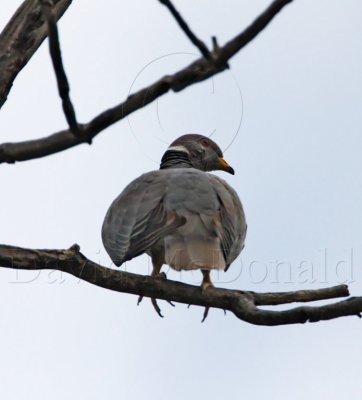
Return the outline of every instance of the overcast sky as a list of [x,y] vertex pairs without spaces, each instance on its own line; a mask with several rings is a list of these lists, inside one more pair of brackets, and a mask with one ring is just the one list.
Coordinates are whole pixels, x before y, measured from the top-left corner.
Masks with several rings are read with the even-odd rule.
[[[212,276],[216,286],[261,291],[278,291],[325,287],[348,281],[353,295],[362,295],[362,178],[361,174],[362,34],[362,4],[355,0],[295,0],[251,43],[230,61],[231,69],[202,84],[195,85],[178,94],[171,93],[101,133],[90,146],[84,145],[50,157],[1,167],[0,242],[31,248],[66,248],[77,242],[86,256],[109,267],[110,261],[101,243],[100,230],[107,207],[129,182],[148,170],[156,169],[166,146],[181,134],[193,132],[208,134],[225,150],[225,159],[236,169],[236,176],[218,173],[238,191],[244,205],[248,224],[247,247],[227,272]],[[107,291],[58,272],[18,272],[0,269],[0,396],[2,400],[37,399],[171,399],[199,398],[296,399],[359,399],[362,391],[360,381],[362,322],[356,317],[299,326],[259,327],[246,324],[219,310],[211,310],[207,321],[201,325],[203,309],[177,304],[174,309],[160,300],[165,319],[158,318],[147,298],[138,308],[136,296]],[[79,120],[86,122],[105,109],[119,103],[130,93],[190,63],[198,54],[164,7],[156,1],[75,0],[59,24],[63,55]],[[45,136],[66,126],[57,92],[47,46],[45,42],[16,80],[0,117],[0,142],[17,141]],[[222,44],[238,33],[268,5],[270,1],[183,1],[174,2],[198,35],[209,44],[213,34]],[[1,29],[22,1],[2,0],[0,8]],[[121,268],[147,275],[151,265],[144,255]],[[169,278],[200,284],[200,272],[178,273],[166,269]]]

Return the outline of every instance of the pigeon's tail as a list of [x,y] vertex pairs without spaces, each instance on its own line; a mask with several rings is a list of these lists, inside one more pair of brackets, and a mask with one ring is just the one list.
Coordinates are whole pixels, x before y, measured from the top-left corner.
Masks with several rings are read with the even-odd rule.
[[186,223],[165,237],[165,263],[176,270],[185,270],[202,269],[206,270],[217,269],[225,269],[225,259],[220,245],[220,241],[213,231],[214,227],[211,216],[210,218],[190,213],[185,213]]

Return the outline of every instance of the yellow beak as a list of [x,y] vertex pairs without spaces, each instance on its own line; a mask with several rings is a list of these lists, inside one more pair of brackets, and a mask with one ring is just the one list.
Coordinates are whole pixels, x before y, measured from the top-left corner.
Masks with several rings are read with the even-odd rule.
[[235,174],[235,172],[233,168],[223,159],[225,158],[219,157],[219,160],[221,169],[233,175]]

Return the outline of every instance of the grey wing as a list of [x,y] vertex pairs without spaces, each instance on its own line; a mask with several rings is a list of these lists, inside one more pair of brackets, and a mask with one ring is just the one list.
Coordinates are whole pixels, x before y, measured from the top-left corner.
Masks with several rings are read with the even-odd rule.
[[129,184],[125,189],[114,201],[111,205],[106,215],[102,228],[102,239],[105,247],[112,260],[116,265],[120,265],[124,262],[133,258],[145,252],[162,237],[166,235],[178,227],[185,223],[185,219],[179,216],[172,210],[167,210],[164,205],[165,187],[165,176],[154,171],[141,176]]
[[225,268],[225,272],[229,268],[230,264],[236,259],[244,247],[247,228],[244,211],[242,205],[238,196],[234,189],[229,186],[225,181],[213,175],[209,175],[212,182],[220,203],[220,213],[215,218],[215,223],[217,227],[217,233],[221,243],[226,265]]

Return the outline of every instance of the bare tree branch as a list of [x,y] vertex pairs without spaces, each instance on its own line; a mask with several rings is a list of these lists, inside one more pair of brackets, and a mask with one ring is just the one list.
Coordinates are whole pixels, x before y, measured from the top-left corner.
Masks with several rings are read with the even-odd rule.
[[222,47],[215,46],[209,60],[203,57],[172,75],[167,75],[149,86],[131,95],[123,102],[118,105],[103,112],[88,123],[79,125],[81,132],[81,138],[71,134],[70,130],[64,130],[40,139],[15,143],[7,143],[0,145],[0,163],[10,163],[42,157],[71,148],[85,141],[89,142],[99,133],[111,125],[121,120],[135,111],[144,107],[169,91],[178,92],[193,84],[203,81],[227,68],[227,61],[254,38],[257,34],[261,32],[279,11],[293,0],[275,0],[252,24],[241,33]]
[[359,316],[362,311],[362,297],[351,297],[343,301],[318,307],[301,307],[280,311],[273,311],[256,308],[259,305],[283,304],[293,302],[304,302],[349,296],[348,287],[343,285],[325,289],[315,290],[306,290],[283,293],[258,293],[217,288],[210,288],[204,291],[199,287],[164,279],[159,279],[116,270],[104,267],[89,260],[79,251],[79,246],[75,245],[67,250],[34,250],[4,245],[0,245],[0,267],[28,270],[40,270],[47,269],[63,271],[97,286],[115,291],[153,298],[205,307],[217,308],[233,312],[239,319],[253,324],[269,326],[313,322],[354,315]]
[[228,59],[232,57],[257,36],[271,21],[284,7],[294,0],[275,0],[261,15],[246,29],[234,38],[225,44],[222,49],[224,56]]
[[48,0],[39,0],[43,14],[47,22],[48,30],[49,49],[57,82],[58,91],[62,101],[62,105],[65,116],[71,132],[76,135],[79,134],[79,130],[74,107],[71,101],[69,92],[71,91],[63,64],[60,47],[58,31],[52,8],[54,7],[52,1]]
[[[41,13],[38,0],[25,0],[8,23],[0,35],[0,109],[5,102],[17,75],[27,63],[43,41],[47,35],[47,28]],[[59,20],[70,5],[73,0],[54,0],[54,7],[53,11],[55,20]]]
[[254,300],[256,306],[261,306],[278,305],[291,303],[298,302],[309,302],[314,301],[331,299],[339,297],[344,297],[349,296],[348,285],[339,285],[337,286],[315,290],[304,290],[285,292],[263,293],[253,293]]
[[207,47],[204,42],[197,38],[181,15],[174,6],[170,0],[159,0],[162,4],[166,6],[174,17],[179,25],[186,35],[191,41],[199,50],[204,57],[206,58],[210,58],[210,53]]

